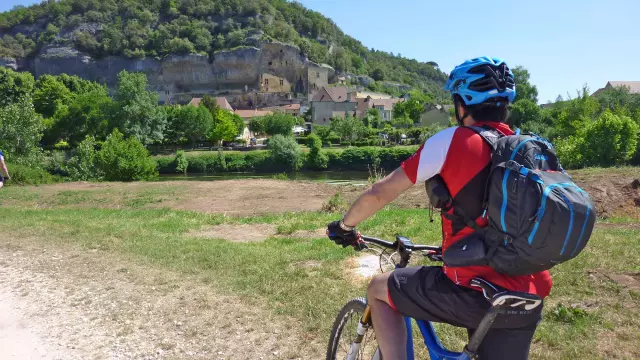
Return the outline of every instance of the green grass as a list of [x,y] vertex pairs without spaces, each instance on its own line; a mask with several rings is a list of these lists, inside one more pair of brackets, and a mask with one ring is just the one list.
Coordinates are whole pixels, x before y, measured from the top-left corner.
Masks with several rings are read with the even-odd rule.
[[[138,260],[199,277],[204,283],[215,283],[217,289],[266,304],[275,312],[302,320],[306,329],[321,337],[326,337],[335,315],[344,302],[350,298],[365,295],[365,284],[354,285],[346,268],[345,260],[355,255],[354,251],[336,246],[325,238],[305,239],[275,236],[259,243],[233,243],[218,239],[208,239],[195,236],[193,232],[218,224],[274,224],[279,234],[291,234],[298,230],[313,230],[321,228],[340,215],[315,212],[280,214],[235,218],[164,209],[79,209],[65,208],[66,204],[82,201],[89,195],[84,191],[62,191],[51,204],[59,208],[39,209],[20,207],[2,207],[0,211],[5,236],[19,243],[23,237],[39,241],[123,254]],[[578,258],[553,269],[554,285],[552,294],[546,301],[544,319],[537,331],[532,349],[532,359],[627,359],[640,358],[640,294],[626,289],[605,277],[593,274],[640,273],[640,230],[627,227],[597,229],[588,247]],[[366,234],[390,239],[397,234],[406,235],[418,243],[430,244],[438,243],[441,236],[439,222],[429,223],[426,210],[386,208],[361,225],[360,229]],[[445,344],[459,348],[464,342],[464,331],[439,325],[439,331]],[[138,195],[122,200],[135,208],[157,200],[157,193],[142,190]],[[21,197],[16,193],[2,194],[2,199],[13,198],[13,202],[28,201],[34,196],[27,190]],[[307,268],[298,265],[310,261],[320,263],[317,267]],[[624,224],[632,219],[618,221]]]

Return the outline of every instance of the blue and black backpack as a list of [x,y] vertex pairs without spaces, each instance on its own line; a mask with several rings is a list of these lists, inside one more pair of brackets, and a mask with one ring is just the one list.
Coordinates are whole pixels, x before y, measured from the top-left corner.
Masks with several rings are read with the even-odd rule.
[[[563,169],[550,142],[534,134],[522,135],[518,133],[506,136],[489,127],[469,127],[482,137],[492,148],[491,170],[488,179],[484,202],[484,215],[488,221],[488,227],[480,229],[472,219],[464,218],[481,236],[471,236],[452,245],[444,255],[445,264],[449,258],[454,260],[464,251],[478,248],[477,240],[483,239],[481,263],[488,265],[501,273],[513,276],[534,274],[576,257],[585,247],[591,235],[596,219],[595,207],[588,194],[574,183],[571,178]],[[463,208],[454,203],[459,210],[458,215],[465,218]]]

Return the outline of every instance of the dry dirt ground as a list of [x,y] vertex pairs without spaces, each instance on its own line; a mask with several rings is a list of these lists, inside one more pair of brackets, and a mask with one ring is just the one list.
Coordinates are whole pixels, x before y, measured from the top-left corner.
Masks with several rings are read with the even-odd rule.
[[[30,200],[32,206],[42,208],[55,206],[125,208],[130,207],[159,208],[164,207],[210,213],[220,213],[229,216],[243,216],[272,213],[320,210],[330,197],[339,192],[347,204],[353,202],[365,188],[361,186],[339,185],[300,181],[293,182],[265,179],[203,182],[184,181],[139,183],[66,183],[48,186],[26,188],[35,195]],[[623,171],[603,172],[577,171],[572,173],[575,181],[593,197],[600,217],[622,216],[640,219],[640,169],[630,168]],[[423,184],[418,184],[395,200],[393,204],[405,208],[426,208],[428,203]],[[10,204],[12,199],[7,199],[5,203]],[[80,192],[74,195],[69,192]]]
[[245,299],[216,295],[215,284],[204,284],[196,278],[191,278],[131,262],[102,253],[65,249],[43,248],[41,244],[14,246],[9,239],[0,246],[0,359],[59,359],[63,360],[90,359],[320,359],[324,345],[301,332],[302,325],[295,320],[273,315],[262,306]]

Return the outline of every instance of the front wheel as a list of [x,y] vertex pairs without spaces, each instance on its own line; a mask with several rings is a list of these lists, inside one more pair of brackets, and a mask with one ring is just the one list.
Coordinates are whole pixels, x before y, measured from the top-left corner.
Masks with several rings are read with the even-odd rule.
[[348,302],[340,311],[334,323],[332,330],[327,353],[327,360],[382,360],[375,337],[375,333],[372,326],[368,325],[363,328],[364,334],[360,343],[355,343],[358,337],[358,327],[367,307],[367,301],[363,298],[357,298]]

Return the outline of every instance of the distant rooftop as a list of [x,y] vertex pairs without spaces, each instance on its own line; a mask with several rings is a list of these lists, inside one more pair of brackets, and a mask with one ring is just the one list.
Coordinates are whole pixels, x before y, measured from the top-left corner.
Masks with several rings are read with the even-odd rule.
[[623,86],[629,88],[631,94],[640,94],[640,81],[608,81],[604,88],[599,89],[592,94],[596,96],[603,92],[606,89],[614,88]]
[[[217,97],[215,98],[217,106],[223,109],[225,109],[233,112],[234,110],[230,104],[225,97]],[[193,98],[190,102],[189,104],[197,107],[201,103],[202,99],[203,98]]]

